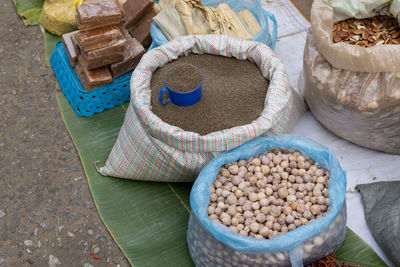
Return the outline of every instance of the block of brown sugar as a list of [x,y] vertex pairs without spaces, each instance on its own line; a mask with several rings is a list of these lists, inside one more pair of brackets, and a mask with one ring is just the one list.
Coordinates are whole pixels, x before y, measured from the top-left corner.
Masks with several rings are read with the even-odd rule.
[[156,11],[152,8],[148,13],[141,18],[134,26],[129,29],[129,31],[137,41],[138,41],[145,47],[151,46],[150,45],[152,40],[150,34],[150,25],[152,21],[153,17],[157,15]]
[[108,83],[112,82],[112,77],[110,72],[107,66],[105,66],[90,70],[85,68],[85,67],[82,63],[82,59],[79,55],[77,64],[75,68],[78,76],[87,91],[88,91],[101,86]]
[[144,48],[136,39],[131,37],[128,32],[124,32],[124,35],[127,40],[127,41],[124,53],[124,59],[120,62],[115,63],[111,65],[110,66],[111,71],[113,78],[119,77],[120,76],[132,70],[136,67],[144,53],[145,53],[145,49]]
[[81,31],[75,34],[75,39],[82,50],[86,52],[105,47],[111,44],[109,42],[121,40],[122,34],[119,28],[115,26],[107,26],[105,27],[91,30],[87,31]]
[[116,0],[89,0],[83,2],[77,6],[77,13],[78,29],[83,31],[84,30],[89,30],[99,28],[110,25],[115,25],[120,23],[122,16],[122,12],[118,3]]
[[90,51],[89,52],[81,51],[83,63],[87,69],[92,69],[100,67],[118,62],[124,60],[124,50],[126,41],[124,38],[120,40],[109,46],[102,48]]
[[74,35],[80,31],[75,31],[73,32],[67,33],[62,35],[62,39],[63,45],[70,63],[72,67],[76,65],[77,58],[79,54],[79,50],[75,45],[72,39],[73,36],[76,36]]
[[125,28],[129,28],[131,27],[138,22],[140,18],[146,14],[148,12],[153,9],[153,2],[149,0],[127,0],[123,5],[122,10],[123,8],[124,18],[123,18],[125,25],[124,23]]

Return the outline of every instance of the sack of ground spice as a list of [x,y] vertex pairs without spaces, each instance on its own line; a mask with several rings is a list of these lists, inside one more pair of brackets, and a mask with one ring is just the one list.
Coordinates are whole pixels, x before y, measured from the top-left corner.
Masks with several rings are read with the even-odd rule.
[[[183,182],[195,180],[202,167],[219,153],[232,149],[260,136],[281,134],[294,126],[305,108],[304,104],[291,88],[286,72],[280,61],[273,53],[271,49],[262,43],[237,39],[232,37],[217,35],[195,35],[181,37],[146,53],[132,75],[131,82],[131,101],[117,140],[104,167],[98,169],[102,174],[112,176],[138,180]],[[164,122],[152,112],[152,93],[150,87],[152,75],[158,68],[188,53],[220,55],[226,57],[232,57],[242,60],[250,60],[256,64],[264,77],[269,80],[269,87],[265,88],[264,103],[264,108],[255,120],[247,124],[221,130],[202,135],[195,132],[191,132]],[[240,106],[240,100],[235,104]],[[195,123],[205,123],[204,120]],[[157,88],[157,92],[162,88]]]
[[196,266],[219,266],[223,264],[234,266],[292,266],[299,267],[313,262],[330,254],[339,248],[345,237],[346,215],[345,193],[346,189],[346,176],[331,150],[307,138],[291,135],[281,135],[255,139],[233,150],[220,154],[203,168],[193,186],[190,197],[191,211],[187,236],[190,254]]
[[396,154],[400,154],[400,79],[400,28],[395,19],[387,16],[380,16],[367,19],[351,19],[334,23],[332,8],[321,0],[315,0],[312,7],[311,16],[311,28],[308,35],[304,53],[304,63],[305,99],[315,117],[330,130],[339,136],[356,144],[373,149]]

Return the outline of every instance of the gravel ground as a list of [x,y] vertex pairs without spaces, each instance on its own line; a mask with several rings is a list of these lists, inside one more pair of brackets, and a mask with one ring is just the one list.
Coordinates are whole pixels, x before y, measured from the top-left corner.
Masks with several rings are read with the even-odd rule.
[[[44,57],[43,38],[39,27],[25,27],[16,13],[12,0],[1,0],[0,5],[0,125],[0,266],[82,266],[86,267],[97,266],[129,266],[128,262],[104,226],[95,208],[79,158],[61,118],[55,96],[55,77],[51,69],[46,65]],[[311,0],[296,0],[300,10],[308,12]],[[89,254],[92,250],[102,258],[96,260]]]
[[[0,266],[129,266],[124,256],[104,226],[95,208],[79,158],[65,127],[59,112],[55,95],[55,77],[51,69],[45,64],[43,38],[39,27],[25,27],[16,13],[12,0],[1,0],[0,5],[0,113]],[[97,260],[90,255],[92,248],[101,258]]]

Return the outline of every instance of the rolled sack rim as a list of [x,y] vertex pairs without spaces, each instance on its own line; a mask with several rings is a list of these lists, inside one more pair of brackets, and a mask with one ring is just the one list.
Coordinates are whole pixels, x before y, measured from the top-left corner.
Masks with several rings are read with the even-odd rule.
[[[191,152],[222,152],[232,149],[257,137],[269,134],[279,134],[288,129],[295,119],[297,120],[303,109],[304,102],[296,103],[295,95],[290,83],[284,66],[268,46],[260,42],[245,40],[223,35],[188,35],[173,40],[146,53],[132,74],[130,82],[131,94],[131,100],[130,105],[142,123],[148,130],[152,137],[176,149]],[[189,54],[189,53],[218,55],[228,57],[234,57],[240,60],[248,59],[256,64],[260,69],[264,77],[269,80],[269,85],[266,89],[264,109],[257,119],[248,124],[203,135],[194,132],[186,131],[180,128],[162,121],[158,116],[151,111],[151,94],[150,83],[153,72],[158,68],[176,59],[180,56]]]
[[353,45],[341,42],[337,43],[333,43],[333,8],[321,0],[314,0],[311,11],[311,24],[313,40],[317,49],[328,62],[335,68],[361,72],[400,72],[400,45],[389,44],[373,46],[368,48],[364,48],[357,45]]

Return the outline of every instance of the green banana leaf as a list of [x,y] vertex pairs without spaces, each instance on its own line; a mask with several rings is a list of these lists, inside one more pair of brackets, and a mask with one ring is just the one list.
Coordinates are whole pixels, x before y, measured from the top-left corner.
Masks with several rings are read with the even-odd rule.
[[49,66],[50,63],[50,60],[51,54],[53,51],[57,42],[61,40],[61,37],[53,34],[44,29],[43,35],[44,35],[45,53],[45,58],[46,62]]
[[[100,165],[104,163],[116,139],[124,118],[128,103],[89,117],[77,117],[63,94],[57,91],[57,98],[62,116],[80,156],[96,206],[103,221],[131,264],[135,266],[192,266],[187,247],[186,234],[188,217],[190,209],[189,198],[191,184],[158,183],[133,181],[101,176],[96,170],[95,161]],[[378,267],[386,265],[367,243],[358,237],[354,232],[347,228],[346,238],[342,246],[336,253],[338,261],[355,263],[364,266]]]
[[191,184],[177,184],[142,182],[105,177],[99,174],[94,166],[96,162],[104,163],[116,139],[124,118],[125,112],[120,106],[89,117],[77,117],[62,92],[57,92],[57,98],[62,116],[80,156],[97,209],[106,226],[132,265],[137,266],[193,266],[186,243],[186,235],[189,212],[189,205],[188,200]]
[[367,243],[354,233],[351,229],[347,227],[346,232],[346,236],[344,241],[341,246],[336,252],[337,260],[354,263],[364,266],[369,267],[382,267],[387,266],[385,263],[375,252]]
[[41,12],[44,0],[13,0],[16,7],[17,12],[22,18],[25,26],[34,25],[38,25],[39,23],[39,19]]

